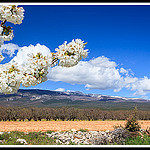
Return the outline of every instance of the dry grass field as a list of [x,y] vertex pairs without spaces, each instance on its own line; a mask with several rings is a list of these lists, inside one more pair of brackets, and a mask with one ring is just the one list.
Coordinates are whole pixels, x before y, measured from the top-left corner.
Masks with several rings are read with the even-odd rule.
[[[70,129],[74,129],[78,130],[82,129],[86,129],[90,131],[101,131],[110,130],[114,130],[114,126],[120,125],[124,126],[126,122],[127,121],[29,121],[25,122],[21,121],[1,121],[0,124],[0,131],[6,131],[6,132],[10,131],[14,131],[31,132],[37,132],[42,131],[44,132],[49,130],[54,131],[69,131]],[[150,127],[150,120],[147,121],[143,120],[145,121],[138,121],[141,126],[142,129],[147,129],[145,128]]]

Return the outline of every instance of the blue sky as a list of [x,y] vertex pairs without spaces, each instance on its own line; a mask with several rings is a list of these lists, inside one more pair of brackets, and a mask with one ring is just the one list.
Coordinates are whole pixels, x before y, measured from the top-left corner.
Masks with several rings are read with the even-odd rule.
[[[10,42],[16,44],[20,47],[24,46],[28,46],[31,44],[35,45],[39,43],[46,46],[53,52],[60,45],[65,41],[69,42],[73,39],[80,38],[88,43],[85,47],[89,49],[89,56],[83,61],[88,61],[94,58],[104,56],[108,58],[117,64],[117,68],[131,69],[135,76],[133,77],[142,78],[146,75],[149,79],[150,77],[149,69],[150,65],[150,5],[145,6],[139,5],[141,6],[119,5],[120,6],[111,5],[107,6],[103,5],[78,5],[71,5],[67,6],[63,5],[19,5],[25,9],[25,16],[22,24],[18,25],[10,25],[14,27],[13,28],[15,37]],[[133,91],[123,88],[118,92],[114,92],[113,89],[102,90],[98,89],[86,90],[85,85],[83,84],[74,84],[66,83],[61,81],[57,82],[51,81],[46,81],[46,82],[31,88],[38,88],[45,89],[54,90],[58,88],[63,88],[66,90],[74,90],[81,91],[87,93],[96,93],[108,95],[114,95],[130,97],[140,97],[142,96],[133,96]],[[11,59],[7,57],[5,61],[9,61]],[[148,92],[145,96],[149,96]],[[6,44],[9,42],[4,42]]]

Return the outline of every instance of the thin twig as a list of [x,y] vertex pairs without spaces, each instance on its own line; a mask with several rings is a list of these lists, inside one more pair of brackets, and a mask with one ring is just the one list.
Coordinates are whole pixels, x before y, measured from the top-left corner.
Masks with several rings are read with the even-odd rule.
[[58,59],[59,58],[55,58],[52,62],[53,65]]
[[0,25],[1,27],[5,24],[7,20],[5,19],[6,20],[2,21]]

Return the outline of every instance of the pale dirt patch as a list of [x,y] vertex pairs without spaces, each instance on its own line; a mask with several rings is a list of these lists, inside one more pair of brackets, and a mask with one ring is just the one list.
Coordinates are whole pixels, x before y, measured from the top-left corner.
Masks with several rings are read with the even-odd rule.
[[[49,130],[54,131],[68,131],[71,129],[79,130],[82,129],[87,129],[90,131],[97,131],[114,130],[114,126],[120,125],[124,126],[126,122],[127,121],[29,121],[25,122],[21,121],[22,122],[12,121],[1,121],[0,124],[0,131],[6,131],[6,132],[10,131],[14,131],[31,132],[37,132],[41,131],[45,132]],[[147,129],[145,128],[150,127],[150,120],[146,121],[145,120],[143,121],[138,121],[141,126],[142,129]]]

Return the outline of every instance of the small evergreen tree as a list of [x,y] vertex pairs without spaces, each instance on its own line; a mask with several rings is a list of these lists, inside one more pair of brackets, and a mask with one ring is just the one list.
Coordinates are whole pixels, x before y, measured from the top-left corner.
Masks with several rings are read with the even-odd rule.
[[137,107],[135,107],[132,113],[132,116],[131,114],[127,120],[127,124],[126,122],[125,129],[126,129],[132,132],[139,131],[141,127],[138,122],[137,119]]

